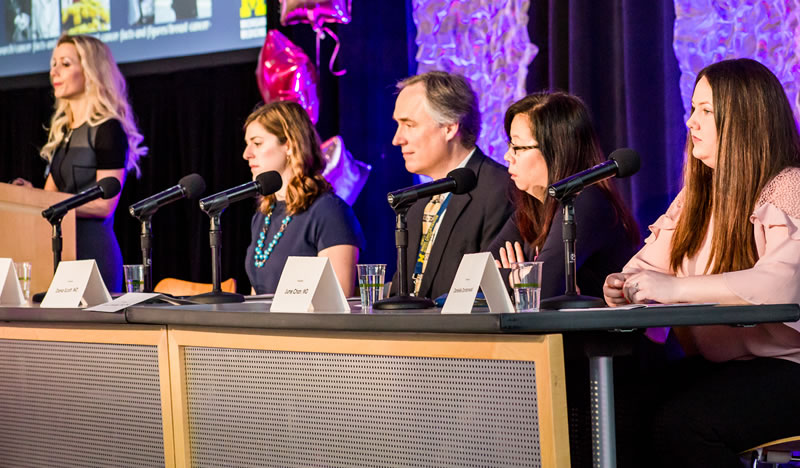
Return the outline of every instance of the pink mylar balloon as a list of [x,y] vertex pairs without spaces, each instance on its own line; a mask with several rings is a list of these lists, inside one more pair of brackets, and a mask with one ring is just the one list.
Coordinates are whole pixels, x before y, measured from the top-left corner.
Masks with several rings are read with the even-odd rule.
[[371,165],[354,159],[352,155],[345,147],[341,136],[335,136],[322,143],[321,148],[326,164],[323,175],[333,187],[336,194],[350,205],[354,203],[364,185],[371,170]]
[[318,122],[319,110],[319,98],[317,92],[317,76],[314,66],[311,61],[301,48],[297,46],[277,30],[269,30],[259,56],[259,60],[256,72],[257,82],[263,98],[264,102],[281,101],[293,101],[301,105],[308,113],[313,123]]
[[346,24],[351,21],[351,0],[281,0],[281,17],[280,21],[282,25],[302,23],[310,23],[315,29],[319,29],[324,22],[341,23]]

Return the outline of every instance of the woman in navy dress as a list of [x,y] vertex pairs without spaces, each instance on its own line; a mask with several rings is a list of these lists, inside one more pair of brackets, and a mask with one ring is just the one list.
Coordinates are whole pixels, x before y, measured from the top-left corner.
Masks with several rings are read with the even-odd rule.
[[281,175],[283,182],[282,188],[274,194],[262,198],[251,223],[252,239],[246,255],[246,270],[254,292],[259,294],[274,293],[288,256],[313,256],[328,257],[342,289],[347,296],[355,294],[356,265],[364,240],[361,228],[350,206],[333,193],[330,185],[322,176],[324,161],[320,148],[320,139],[306,111],[295,102],[271,102],[255,110],[247,119],[245,125],[245,140],[247,145],[242,156],[248,163],[254,178],[263,172],[276,171]]

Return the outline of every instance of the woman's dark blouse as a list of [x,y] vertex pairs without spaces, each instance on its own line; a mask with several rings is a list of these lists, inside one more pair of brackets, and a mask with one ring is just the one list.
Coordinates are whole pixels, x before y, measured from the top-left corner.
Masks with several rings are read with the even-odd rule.
[[[628,235],[617,215],[611,202],[598,186],[590,186],[575,198],[576,251],[577,283],[581,293],[588,296],[603,297],[602,287],[608,274],[619,272],[636,251],[637,246],[632,244]],[[562,235],[563,218],[560,206],[551,224],[550,230],[537,259],[543,262],[542,285],[541,297],[546,298],[565,294],[565,270],[564,251]],[[507,222],[488,249],[496,259],[499,259],[499,249],[505,246],[505,241],[520,241],[527,261],[533,260],[535,253],[532,247],[524,242],[517,227],[515,214]]]
[[[361,227],[350,206],[332,192],[326,192],[318,197],[306,211],[293,216],[270,256],[262,267],[256,267],[254,263],[256,243],[263,228],[265,215],[258,210],[253,217],[251,224],[251,243],[247,250],[245,266],[250,282],[257,294],[267,294],[275,292],[286,261],[289,256],[316,256],[321,250],[338,245],[351,245],[363,250],[365,242]],[[276,203],[264,241],[265,248],[277,233],[285,216],[286,210],[285,201]]]
[[[94,128],[87,123],[73,130],[68,141],[61,144],[54,154],[50,168],[50,173],[59,191],[75,194],[88,188],[97,182],[97,170],[125,169],[128,146],[127,137],[119,121],[111,118]],[[114,213],[111,213],[107,218],[76,218],[76,259],[95,259],[101,274],[108,289],[113,292],[122,291],[122,257],[120,248],[114,232]]]

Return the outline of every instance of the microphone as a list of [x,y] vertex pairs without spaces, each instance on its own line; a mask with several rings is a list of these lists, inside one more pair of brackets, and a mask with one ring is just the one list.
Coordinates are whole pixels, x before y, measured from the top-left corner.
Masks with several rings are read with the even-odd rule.
[[451,192],[457,194],[463,194],[469,192],[475,187],[477,180],[475,174],[471,169],[465,168],[457,168],[447,174],[445,178],[391,192],[387,196],[388,202],[395,211],[399,208],[407,207],[422,198],[439,194]]
[[206,186],[204,180],[200,175],[194,173],[183,177],[179,180],[178,184],[149,197],[134,204],[129,207],[129,211],[132,216],[138,219],[152,216],[160,207],[183,198],[195,199],[205,191]]
[[638,154],[635,150],[628,148],[621,148],[612,152],[607,161],[550,185],[548,188],[548,194],[555,199],[560,200],[569,197],[575,196],[582,191],[585,187],[615,176],[622,178],[630,176],[637,172],[640,167],[640,159]]
[[63,201],[53,205],[43,211],[42,216],[47,219],[51,224],[58,223],[69,210],[76,208],[98,198],[109,199],[117,195],[121,188],[119,180],[113,177],[106,177],[97,182],[97,184]]
[[258,195],[266,196],[274,193],[282,187],[283,183],[280,174],[276,171],[270,171],[259,174],[255,180],[207,197],[200,200],[199,205],[202,210],[207,213],[220,212],[227,208],[229,204]]

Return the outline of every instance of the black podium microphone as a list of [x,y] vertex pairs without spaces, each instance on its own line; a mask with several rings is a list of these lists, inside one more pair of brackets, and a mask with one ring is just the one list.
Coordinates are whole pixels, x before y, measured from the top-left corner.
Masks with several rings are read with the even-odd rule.
[[283,183],[280,174],[276,171],[268,171],[258,175],[255,180],[207,197],[200,200],[199,205],[202,210],[207,213],[221,212],[229,206],[229,204],[258,195],[266,196],[274,193],[281,189]]
[[163,206],[183,198],[193,199],[199,197],[205,191],[206,185],[204,179],[199,175],[194,173],[183,177],[179,180],[178,184],[165,190],[135,203],[129,207],[130,214],[135,218],[140,219],[152,216],[159,208]]
[[590,168],[557,182],[548,187],[548,194],[555,199],[559,200],[576,195],[582,191],[585,187],[612,177],[624,178],[634,174],[640,169],[640,159],[639,155],[635,150],[628,148],[621,148],[612,152],[607,161]]
[[423,198],[449,192],[456,194],[463,194],[473,190],[477,182],[475,174],[471,169],[465,168],[457,168],[448,173],[445,178],[417,185],[391,192],[387,195],[387,199],[392,208],[396,211],[398,207],[408,206]]
[[114,177],[106,177],[97,182],[95,185],[63,201],[53,205],[43,211],[42,216],[52,223],[59,222],[68,211],[83,205],[98,198],[109,199],[117,195],[121,188],[119,180]]

